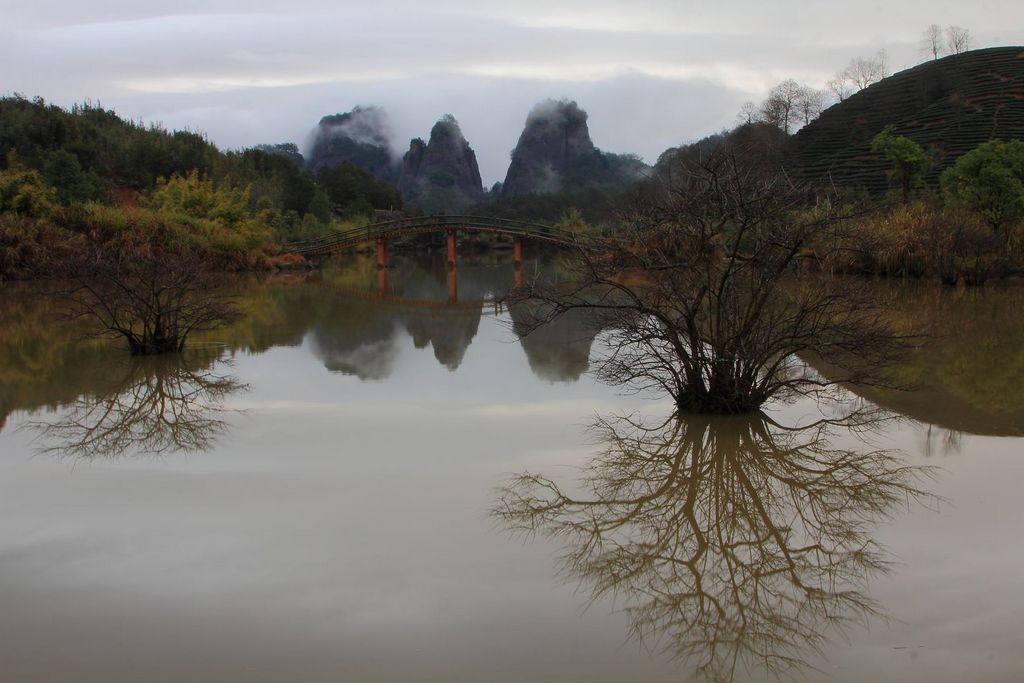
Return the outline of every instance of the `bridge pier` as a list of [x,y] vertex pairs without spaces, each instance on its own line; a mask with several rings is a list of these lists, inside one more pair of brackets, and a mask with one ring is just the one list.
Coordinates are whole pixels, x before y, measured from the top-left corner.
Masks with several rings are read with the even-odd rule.
[[458,269],[453,268],[448,268],[447,277],[447,282],[448,304],[454,304],[458,302],[457,270]]
[[456,250],[456,236],[454,230],[449,230],[446,232],[447,252],[447,263],[449,268],[453,268],[455,267],[457,255]]
[[389,271],[385,268],[378,268],[376,277],[377,293],[381,296],[386,296],[391,293],[389,279]]
[[513,238],[514,277],[514,287],[518,288],[522,287],[523,281],[522,269],[523,251],[522,238],[517,236]]
[[376,241],[376,251],[377,269],[385,269],[388,265],[388,246],[387,239],[383,237],[378,237]]

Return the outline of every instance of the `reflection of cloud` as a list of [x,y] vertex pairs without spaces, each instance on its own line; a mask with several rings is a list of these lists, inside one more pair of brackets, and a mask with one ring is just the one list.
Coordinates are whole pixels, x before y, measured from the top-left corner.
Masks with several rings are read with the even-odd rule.
[[539,402],[495,404],[477,406],[466,410],[465,414],[472,416],[501,419],[510,418],[520,418],[540,416],[544,417],[578,419],[611,409],[612,404],[605,402],[590,400],[569,400],[565,401],[543,401]]
[[398,355],[398,350],[392,339],[364,343],[354,349],[343,351],[339,350],[328,352],[323,363],[328,370],[356,376],[364,380],[382,380],[388,378],[391,374]]
[[391,375],[400,352],[396,342],[397,324],[389,318],[377,318],[366,328],[351,332],[338,324],[334,319],[316,327],[311,336],[311,346],[315,355],[322,360],[328,370],[358,377],[363,380],[383,380]]

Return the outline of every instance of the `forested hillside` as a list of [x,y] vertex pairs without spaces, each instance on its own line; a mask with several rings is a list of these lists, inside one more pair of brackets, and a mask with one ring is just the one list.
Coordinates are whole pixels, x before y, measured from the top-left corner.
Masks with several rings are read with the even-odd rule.
[[327,224],[333,216],[349,217],[355,214],[370,214],[374,208],[392,208],[401,204],[394,188],[353,165],[341,163],[330,172],[316,174],[295,163],[294,155],[283,154],[270,147],[222,152],[202,134],[188,131],[168,131],[159,126],[123,120],[112,111],[88,104],[65,110],[39,99],[29,100],[19,97],[0,98],[0,169],[6,169],[13,160],[39,172],[48,185],[54,189],[60,204],[134,202],[135,194],[153,191],[159,178],[182,177],[194,171],[217,186],[249,187],[250,208],[270,210],[276,232],[283,238],[300,231],[315,229],[315,223]]
[[936,188],[941,173],[960,157],[980,144],[993,139],[1024,139],[1024,50],[1020,47],[1001,47],[970,51],[927,62],[893,75],[869,86],[828,109],[794,136],[792,163],[803,176],[829,179],[840,185],[863,188],[879,194],[890,188],[889,176],[890,164],[882,154],[871,150],[872,138],[891,125],[891,134],[909,138],[924,147],[930,162],[924,176],[925,183]]

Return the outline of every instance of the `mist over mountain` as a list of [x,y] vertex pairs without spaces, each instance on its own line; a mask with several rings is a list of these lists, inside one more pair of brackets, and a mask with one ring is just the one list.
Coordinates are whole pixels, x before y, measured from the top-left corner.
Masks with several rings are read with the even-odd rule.
[[524,129],[512,154],[511,162],[501,191],[506,196],[549,193],[591,187],[620,187],[642,178],[649,169],[637,156],[607,154],[595,147],[591,139],[587,122],[588,114],[573,100],[548,100],[535,106],[527,117]]
[[397,158],[392,145],[393,134],[385,111],[377,106],[363,107],[358,106],[349,112],[325,116],[321,119],[313,134],[307,163],[315,170],[327,166],[334,166],[347,162],[368,171],[381,180],[397,183]]
[[[443,117],[433,126],[428,141],[415,137],[399,162],[392,146],[393,134],[385,111],[380,106],[355,107],[351,112],[323,117],[313,133],[307,163],[314,170],[350,163],[397,187],[406,205],[430,212],[463,210],[487,200],[475,152],[466,139],[457,120],[450,114]],[[620,190],[647,176],[651,169],[636,156],[605,153],[596,147],[590,137],[586,113],[576,102],[567,100],[547,100],[536,105],[530,112],[512,157],[500,194],[505,197],[602,190]]]
[[258,151],[283,157],[289,160],[296,166],[301,168],[305,166],[305,160],[296,143],[278,143],[276,144],[258,144],[252,148]]
[[430,211],[439,210],[459,210],[480,201],[484,195],[480,173],[475,153],[465,138],[456,119],[449,114],[441,119],[433,126],[428,143],[417,137],[411,141],[409,150],[403,157],[398,179],[398,188],[406,204]]

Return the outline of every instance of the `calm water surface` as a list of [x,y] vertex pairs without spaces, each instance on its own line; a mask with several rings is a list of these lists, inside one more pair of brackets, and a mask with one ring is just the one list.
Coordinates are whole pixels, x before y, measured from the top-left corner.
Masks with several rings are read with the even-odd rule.
[[[716,662],[701,676],[763,681],[765,656],[783,652],[808,680],[1005,681],[1024,679],[1020,490],[1024,482],[1024,305],[1019,289],[958,293],[923,287],[878,286],[901,321],[929,325],[936,336],[899,370],[901,379],[920,387],[910,395],[868,391],[863,397],[905,418],[862,441],[840,432],[824,450],[797,449],[762,421],[688,421],[626,452],[586,427],[598,416],[665,414],[664,402],[621,394],[586,375],[589,356],[600,348],[599,330],[582,314],[520,339],[523,312],[493,302],[513,281],[512,265],[485,261],[461,263],[454,283],[441,265],[399,259],[384,282],[365,261],[350,262],[315,277],[278,278],[242,284],[244,320],[199,339],[182,359],[130,361],[117,344],[97,342],[53,317],[60,304],[19,286],[0,291],[0,679],[14,681],[381,681],[687,681],[701,663]],[[575,502],[535,522],[536,536],[515,535],[492,511],[510,500],[500,490],[526,471],[548,479]],[[787,469],[811,452],[823,463],[880,449],[899,449],[873,470],[875,488],[819,490],[822,479]],[[887,573],[847,555],[822,575],[821,559],[800,551],[800,542],[824,529],[878,545]],[[907,468],[936,468],[919,484],[937,499],[878,501],[876,494]],[[834,609],[854,619],[839,633],[822,616],[822,595]],[[610,523],[601,553],[584,547],[591,526]],[[768,415],[781,423],[804,415],[807,406],[775,407]],[[851,588],[873,605],[865,612],[843,601]],[[791,588],[795,577],[820,589],[811,600]],[[550,537],[543,532],[574,521],[586,523]],[[709,600],[693,600],[695,575]],[[729,660],[736,650],[757,654],[750,660]]]

